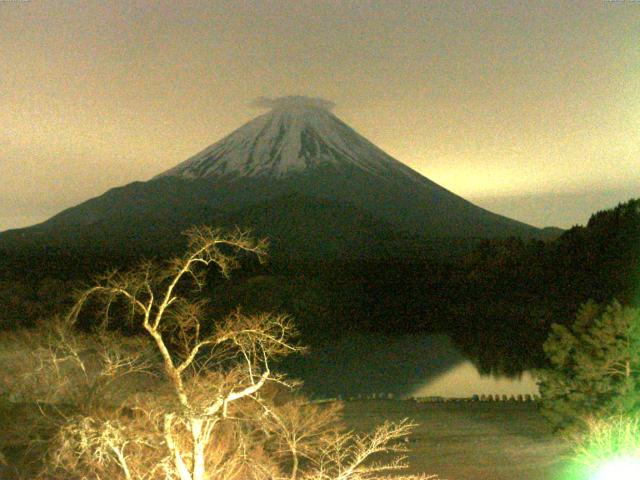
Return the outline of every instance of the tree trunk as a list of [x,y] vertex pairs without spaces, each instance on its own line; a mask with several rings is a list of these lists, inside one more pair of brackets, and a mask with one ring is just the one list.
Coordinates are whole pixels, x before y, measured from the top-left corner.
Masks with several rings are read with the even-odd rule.
[[292,465],[292,470],[290,479],[293,480],[297,479],[297,474],[299,466],[299,463],[297,451],[295,445],[291,448],[293,458]]
[[205,468],[204,453],[206,440],[206,436],[202,434],[203,418],[190,418],[190,423],[193,441],[193,459],[192,480],[205,480]]
[[181,480],[193,480],[191,473],[190,473],[174,440],[171,429],[173,418],[173,414],[166,414],[164,418],[164,433],[166,444],[174,459],[174,465]]

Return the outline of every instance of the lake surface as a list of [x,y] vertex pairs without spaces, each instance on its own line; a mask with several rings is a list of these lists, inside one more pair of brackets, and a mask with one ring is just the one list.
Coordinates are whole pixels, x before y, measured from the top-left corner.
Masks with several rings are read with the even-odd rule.
[[567,467],[567,447],[563,440],[553,435],[545,421],[539,414],[535,403],[499,402],[463,402],[419,403],[411,401],[396,401],[373,400],[345,402],[344,418],[349,427],[361,431],[369,431],[385,420],[398,421],[408,417],[418,424],[409,440],[409,473],[438,474],[441,479],[456,480],[564,480]]

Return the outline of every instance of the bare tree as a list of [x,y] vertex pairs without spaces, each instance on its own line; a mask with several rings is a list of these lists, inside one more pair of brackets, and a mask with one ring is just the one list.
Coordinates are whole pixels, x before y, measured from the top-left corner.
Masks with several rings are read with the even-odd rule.
[[[191,298],[204,284],[208,267],[215,266],[224,277],[239,265],[238,254],[246,253],[264,259],[267,242],[253,240],[246,232],[238,230],[230,234],[204,227],[189,229],[187,253],[168,262],[162,269],[149,261],[127,272],[111,272],[99,278],[97,284],[81,292],[65,321],[57,322],[44,343],[37,350],[29,384],[33,395],[46,402],[68,402],[81,406],[65,418],[51,443],[44,478],[66,478],[91,475],[95,478],[203,480],[208,479],[236,480],[251,479],[363,480],[381,478],[403,467],[403,457],[389,460],[384,454],[403,452],[398,440],[409,434],[411,423],[385,424],[369,436],[345,432],[339,421],[339,407],[321,408],[285,392],[296,385],[271,369],[273,359],[303,350],[292,341],[297,331],[288,316],[268,313],[247,316],[238,309],[219,322],[207,321],[205,302]],[[110,328],[112,315],[125,313],[131,325],[140,327],[144,336],[126,337]],[[81,315],[98,307],[100,319],[91,335],[73,329]],[[381,456],[376,463],[367,463],[368,458]]]
[[269,434],[273,434],[278,443],[276,452],[279,458],[291,462],[290,479],[295,480],[300,473],[301,465],[306,463],[313,470],[321,461],[321,454],[327,438],[333,437],[343,430],[340,420],[339,422],[342,405],[336,402],[323,406],[310,403],[299,396],[277,408],[273,408],[265,404],[261,405],[265,413],[260,426]]

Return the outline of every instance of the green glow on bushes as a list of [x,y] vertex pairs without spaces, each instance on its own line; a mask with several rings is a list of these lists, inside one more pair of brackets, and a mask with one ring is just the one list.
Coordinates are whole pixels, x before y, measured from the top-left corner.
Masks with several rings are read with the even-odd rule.
[[591,480],[636,480],[640,479],[640,458],[626,458],[619,458],[603,463],[597,470]]
[[571,457],[574,468],[572,473],[566,476],[566,480],[640,480],[640,415],[617,415],[612,417],[588,419],[585,424],[586,430],[567,437],[571,446]]

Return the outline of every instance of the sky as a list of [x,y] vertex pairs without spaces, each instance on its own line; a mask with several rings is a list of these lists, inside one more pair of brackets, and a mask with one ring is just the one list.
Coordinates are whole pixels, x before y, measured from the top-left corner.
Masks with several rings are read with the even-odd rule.
[[0,230],[31,225],[119,185],[148,179],[186,159],[261,113],[254,100],[262,96],[307,95],[335,102],[334,114],[388,153],[444,187],[487,209],[540,227],[584,224],[592,213],[640,195],[640,2],[636,1],[345,1],[150,1],[0,0]]

